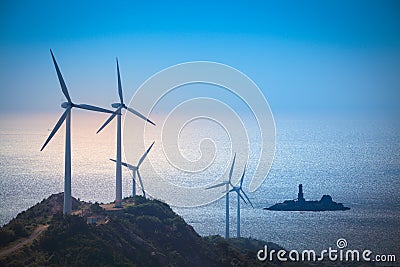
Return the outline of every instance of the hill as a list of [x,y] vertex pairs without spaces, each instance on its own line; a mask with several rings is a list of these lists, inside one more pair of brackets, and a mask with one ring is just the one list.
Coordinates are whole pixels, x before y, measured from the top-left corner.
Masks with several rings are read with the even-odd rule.
[[[139,196],[125,199],[123,210],[106,209],[97,203],[93,204],[73,199],[73,215],[66,216],[62,215],[63,193],[53,195],[25,211],[0,229],[0,266],[176,266],[259,266],[260,262],[256,259],[256,254],[266,243],[258,240],[241,238],[226,240],[219,236],[202,237],[166,204],[157,200],[149,200]],[[281,249],[278,245],[271,243],[267,243],[270,248]],[[88,217],[98,221],[92,224],[87,223]]]

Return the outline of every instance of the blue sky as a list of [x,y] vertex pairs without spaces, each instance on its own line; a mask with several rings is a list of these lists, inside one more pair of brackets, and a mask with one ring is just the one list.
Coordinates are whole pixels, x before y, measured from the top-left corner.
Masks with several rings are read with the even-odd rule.
[[136,88],[151,75],[166,67],[179,63],[196,60],[208,60],[228,64],[242,71],[255,81],[263,91],[275,114],[374,114],[396,116],[400,114],[400,1],[200,1],[196,2],[180,1],[92,1],[67,1],[55,3],[51,1],[1,1],[0,6],[0,65],[0,113],[31,112],[60,112],[59,105],[63,100],[49,52],[51,47],[59,63],[73,100],[108,107],[111,101],[117,101],[115,67],[115,56],[119,57],[126,98],[130,98]]

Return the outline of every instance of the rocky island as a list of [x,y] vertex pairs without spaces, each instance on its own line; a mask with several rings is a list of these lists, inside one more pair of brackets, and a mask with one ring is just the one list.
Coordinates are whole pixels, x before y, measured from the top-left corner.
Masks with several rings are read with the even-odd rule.
[[298,197],[297,200],[286,200],[282,203],[278,203],[272,206],[263,209],[275,211],[329,211],[344,210],[348,210],[351,208],[346,207],[341,203],[333,202],[331,195],[323,195],[319,201],[306,201],[304,198],[302,184],[300,184],[299,187]]

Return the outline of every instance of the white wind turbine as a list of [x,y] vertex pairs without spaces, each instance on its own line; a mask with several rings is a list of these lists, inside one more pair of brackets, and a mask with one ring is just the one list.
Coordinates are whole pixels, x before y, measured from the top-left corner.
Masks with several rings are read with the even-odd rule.
[[229,184],[233,187],[232,188],[229,192],[236,192],[237,194],[237,237],[240,237],[240,199],[241,197],[246,204],[248,203],[246,201],[241,194],[241,191],[245,197],[252,207],[253,207],[253,205],[250,200],[246,194],[242,189],[243,181],[245,174],[246,166],[245,166],[240,182],[240,186],[235,186],[231,183]]
[[228,238],[229,238],[229,186],[231,185],[231,181],[234,165],[235,164],[236,152],[235,154],[232,163],[230,171],[228,180],[216,185],[207,188],[205,189],[210,189],[223,186],[225,185],[226,187],[226,230],[225,237]]
[[118,86],[118,90],[120,101],[120,103],[114,103],[110,106],[117,109],[113,113],[100,128],[97,132],[98,133],[109,123],[113,120],[113,119],[117,114],[117,126],[116,161],[116,192],[115,207],[122,207],[122,171],[121,156],[122,158],[121,137],[121,109],[125,109],[129,111],[135,115],[152,124],[155,125],[154,123],[141,114],[135,110],[125,105],[123,99],[123,95],[120,74],[119,68],[118,59],[116,59],[117,65]]
[[[133,172],[132,177],[133,182],[132,189],[132,196],[133,198],[136,194],[136,180],[135,182],[136,173],[137,173],[142,191],[143,192],[143,196],[146,197],[146,196],[143,184],[139,170],[140,165],[141,165],[153,146],[155,142],[155,140],[149,147],[144,154],[143,154],[138,163],[137,166],[134,166],[130,164],[123,162],[121,162],[122,165],[128,168]],[[111,161],[116,162],[116,160],[112,159],[110,159]]]
[[71,188],[71,129],[70,131],[71,111],[73,107],[77,108],[101,112],[109,113],[113,113],[112,111],[94,106],[85,104],[77,104],[73,103],[70,97],[65,83],[55,58],[53,54],[52,50],[50,50],[52,58],[57,74],[61,87],[62,91],[68,101],[61,104],[62,108],[66,109],[58,121],[45,142],[40,151],[42,151],[46,146],[58,130],[64,121],[66,121],[65,162],[65,169],[64,192],[64,201],[63,214],[70,214],[72,211]]

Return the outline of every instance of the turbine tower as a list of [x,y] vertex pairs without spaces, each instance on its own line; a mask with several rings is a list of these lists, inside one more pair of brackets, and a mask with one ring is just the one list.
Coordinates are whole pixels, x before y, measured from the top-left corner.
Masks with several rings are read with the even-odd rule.
[[100,128],[97,132],[98,133],[109,123],[113,120],[113,119],[117,114],[117,132],[116,136],[117,140],[116,145],[117,146],[116,151],[116,192],[115,207],[122,207],[122,173],[121,154],[122,156],[121,147],[121,126],[122,128],[121,121],[121,109],[125,109],[144,120],[154,125],[154,123],[141,114],[135,110],[125,105],[123,99],[123,95],[120,75],[118,59],[116,59],[117,67],[118,88],[118,92],[120,100],[120,103],[114,103],[110,106],[117,109],[113,113]]
[[236,152],[235,154],[232,163],[231,168],[229,174],[229,178],[228,180],[216,185],[207,188],[205,189],[210,189],[223,186],[225,185],[226,187],[226,227],[226,231],[225,236],[227,240],[229,237],[229,186],[231,185],[231,181],[234,165],[235,164]]
[[65,168],[64,191],[64,201],[63,214],[70,214],[72,211],[71,188],[71,129],[70,131],[71,111],[73,107],[77,108],[101,112],[109,113],[113,113],[112,111],[98,107],[90,105],[84,104],[77,104],[73,103],[70,97],[65,83],[55,58],[53,54],[52,50],[50,50],[53,62],[55,67],[62,91],[68,102],[62,102],[61,107],[65,109],[65,110],[53,129],[42,147],[40,151],[42,151],[46,146],[58,130],[64,121],[66,121],[65,152]]
[[[143,192],[143,196],[146,197],[143,184],[139,170],[139,168],[142,163],[150,151],[153,146],[155,142],[155,140],[149,147],[144,154],[143,154],[138,163],[137,166],[134,166],[124,162],[121,162],[122,165],[133,171],[132,178],[133,182],[132,189],[132,196],[133,198],[136,194],[136,180],[135,182],[136,173],[137,173],[142,191]],[[111,161],[116,162],[116,160],[112,159],[110,159]]]
[[245,166],[240,182],[240,186],[235,186],[230,183],[230,184],[232,187],[232,189],[228,192],[236,192],[237,194],[237,236],[239,239],[240,235],[240,198],[247,204],[246,200],[245,199],[241,194],[241,191],[247,200],[253,208],[255,208],[246,194],[242,189],[243,181],[245,174],[246,166]]

